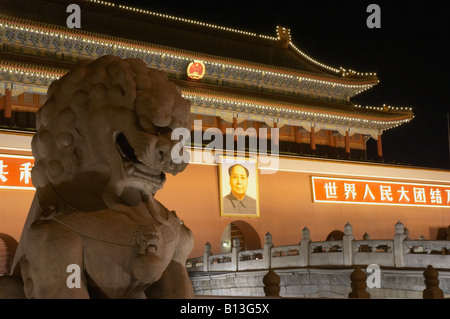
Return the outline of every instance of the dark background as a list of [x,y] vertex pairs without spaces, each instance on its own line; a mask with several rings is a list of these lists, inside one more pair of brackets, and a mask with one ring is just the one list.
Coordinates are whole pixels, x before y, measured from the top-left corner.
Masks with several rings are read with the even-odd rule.
[[[142,8],[153,11],[271,36],[276,36],[275,27],[279,25],[290,28],[293,43],[305,53],[320,62],[335,68],[343,67],[361,72],[376,72],[380,81],[378,85],[352,98],[353,102],[363,105],[376,106],[388,105],[412,107],[415,117],[411,122],[383,133],[383,152],[385,162],[437,168],[450,168],[447,113],[450,112],[448,97],[450,86],[450,68],[448,47],[450,24],[446,7],[442,1],[318,1],[188,1],[180,2],[169,1],[109,0],[112,2]],[[381,29],[369,29],[365,23],[370,13],[366,12],[367,6],[373,2],[381,7]],[[376,142],[372,139],[368,143],[368,159],[376,158]]]

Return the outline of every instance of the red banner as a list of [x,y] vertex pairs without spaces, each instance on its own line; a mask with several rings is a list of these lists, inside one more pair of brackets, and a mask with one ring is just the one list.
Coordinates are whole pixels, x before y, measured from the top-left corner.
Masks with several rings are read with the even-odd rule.
[[31,179],[31,170],[34,164],[34,158],[31,156],[24,156],[8,155],[0,154],[0,188],[7,189],[23,189],[34,190],[34,188]]
[[313,198],[314,202],[344,203],[353,204],[397,205],[406,206],[441,207],[450,207],[450,185],[434,185],[426,184],[397,182],[366,180],[334,178],[312,177],[312,182]]

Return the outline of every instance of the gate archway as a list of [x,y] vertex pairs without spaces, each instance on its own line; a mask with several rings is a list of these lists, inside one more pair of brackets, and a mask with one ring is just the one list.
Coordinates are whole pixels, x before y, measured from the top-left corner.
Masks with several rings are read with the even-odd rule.
[[261,242],[260,237],[254,228],[248,223],[244,221],[240,220],[236,220],[227,225],[223,231],[222,234],[220,243],[221,247],[221,253],[227,253],[232,251],[233,245],[233,238],[239,238],[240,242],[241,250],[248,250],[261,249]]

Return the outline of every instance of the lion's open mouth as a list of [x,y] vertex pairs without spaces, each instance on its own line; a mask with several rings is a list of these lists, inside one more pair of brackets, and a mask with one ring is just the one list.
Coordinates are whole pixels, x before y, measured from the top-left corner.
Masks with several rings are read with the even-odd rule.
[[152,183],[157,183],[158,185],[165,182],[166,178],[165,173],[158,169],[149,166],[139,161],[137,157],[134,149],[128,141],[125,135],[121,132],[116,135],[116,144],[119,152],[122,157],[123,165],[126,172],[131,176],[147,180]]

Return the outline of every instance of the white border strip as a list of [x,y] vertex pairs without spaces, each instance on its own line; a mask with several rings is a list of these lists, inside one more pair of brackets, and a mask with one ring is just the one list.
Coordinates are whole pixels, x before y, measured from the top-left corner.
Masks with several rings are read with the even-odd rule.
[[448,210],[450,207],[448,204],[444,205],[429,205],[411,204],[389,203],[359,202],[344,201],[324,200],[317,200],[316,197],[314,183],[315,179],[319,179],[348,181],[367,182],[387,184],[409,185],[424,186],[447,187],[449,189],[450,185],[421,184],[415,183],[394,182],[373,180],[363,180],[355,179],[347,178],[349,179],[341,178],[331,178],[325,177],[311,176],[312,186],[311,184],[313,195],[313,203],[320,203],[337,204],[335,203],[344,204],[371,205],[394,206],[417,207],[447,208]]

